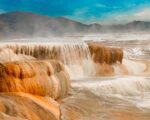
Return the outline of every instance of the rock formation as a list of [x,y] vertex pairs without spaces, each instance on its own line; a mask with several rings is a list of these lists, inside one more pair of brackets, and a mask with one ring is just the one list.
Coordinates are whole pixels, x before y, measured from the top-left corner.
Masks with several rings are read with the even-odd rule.
[[26,119],[33,120],[40,120],[44,119],[49,120],[59,120],[60,116],[59,104],[58,103],[54,101],[62,98],[68,95],[70,86],[69,76],[65,70],[65,69],[62,63],[54,60],[46,61],[47,60],[42,61],[38,60],[31,60],[29,61],[21,61],[11,62],[1,63],[0,66],[0,118],[3,119],[8,119],[13,120],[18,119],[22,120]]
[[47,98],[42,97],[38,96],[34,96],[30,94],[24,93],[0,93],[0,119],[3,120],[59,120],[60,115],[59,104],[52,99],[47,97]]

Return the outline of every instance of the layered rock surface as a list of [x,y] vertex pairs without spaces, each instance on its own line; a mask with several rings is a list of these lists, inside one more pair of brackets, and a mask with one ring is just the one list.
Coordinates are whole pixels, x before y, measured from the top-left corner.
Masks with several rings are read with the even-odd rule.
[[11,62],[1,63],[0,66],[0,107],[1,105],[0,110],[1,113],[0,118],[3,119],[8,119],[13,120],[18,119],[22,120],[26,119],[33,120],[40,120],[44,119],[49,120],[59,120],[60,116],[59,104],[54,100],[56,100],[60,99],[68,95],[69,90],[70,86],[69,76],[68,75],[64,68],[63,64],[59,62],[54,60],[46,61],[31,60],[29,61],[21,61]]

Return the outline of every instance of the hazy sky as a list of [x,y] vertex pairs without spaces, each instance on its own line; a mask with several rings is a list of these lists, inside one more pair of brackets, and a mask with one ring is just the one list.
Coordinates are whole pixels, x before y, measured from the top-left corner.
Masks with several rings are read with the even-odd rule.
[[141,20],[150,21],[150,0],[0,0],[0,11],[1,15],[3,13],[15,11],[29,11],[40,14],[50,16],[63,16],[67,17],[71,19],[77,20],[84,23],[95,23],[93,22],[109,24],[114,23],[122,23],[129,22],[135,20]]

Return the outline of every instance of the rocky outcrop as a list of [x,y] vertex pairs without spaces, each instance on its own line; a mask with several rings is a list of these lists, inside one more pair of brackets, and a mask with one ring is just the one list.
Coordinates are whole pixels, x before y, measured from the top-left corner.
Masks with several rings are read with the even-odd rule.
[[1,83],[0,92],[20,92],[29,93],[35,95],[44,96],[48,96],[55,99],[63,97],[68,94],[69,88],[69,77],[67,73],[65,71],[63,64],[57,61],[51,61],[53,60],[49,61],[25,61],[11,62],[5,63],[0,65],[0,81]]
[[67,96],[69,92],[70,85],[69,76],[65,70],[64,66],[61,62],[54,60],[45,61],[35,60],[31,60],[29,61],[21,61],[11,62],[1,63],[0,66],[0,118],[3,119],[8,119],[13,120],[18,119],[22,120],[26,119],[33,120],[44,120],[42,119],[51,120],[59,120],[60,118],[60,114],[59,105],[56,101]]

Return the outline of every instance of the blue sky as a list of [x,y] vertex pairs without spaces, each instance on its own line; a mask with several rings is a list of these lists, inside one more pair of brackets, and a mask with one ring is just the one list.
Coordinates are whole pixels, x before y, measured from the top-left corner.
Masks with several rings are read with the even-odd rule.
[[80,21],[81,22],[90,24],[91,23],[95,23],[111,24],[124,23],[129,22],[135,20],[141,20],[150,21],[150,0],[0,0],[0,14],[8,12],[17,11],[29,11],[40,14],[50,16],[56,17],[59,16],[64,16],[71,19]]

